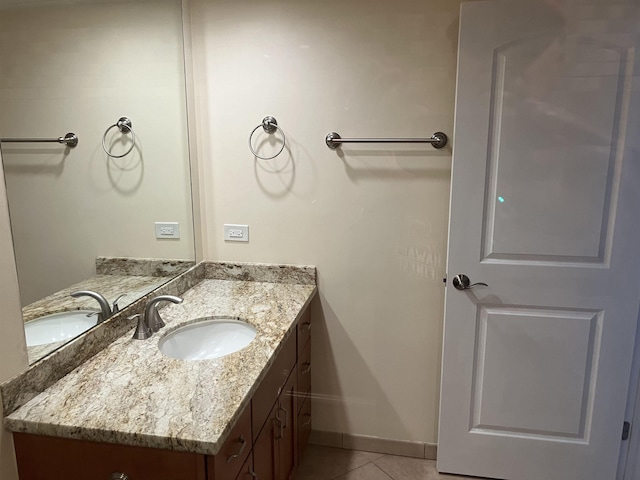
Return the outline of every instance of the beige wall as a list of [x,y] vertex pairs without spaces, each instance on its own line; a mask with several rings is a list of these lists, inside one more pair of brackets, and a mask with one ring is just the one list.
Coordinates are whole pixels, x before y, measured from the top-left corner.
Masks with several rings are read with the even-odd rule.
[[[22,300],[26,304],[94,274],[95,257],[99,255],[172,258],[194,258],[186,120],[180,0],[152,0],[132,2],[95,2],[91,4],[63,4],[5,7],[0,14],[0,116],[0,134],[4,137],[58,137],[71,130],[79,135],[79,145],[65,154],[62,145],[3,144],[4,162],[21,288]],[[108,159],[101,147],[102,133],[122,115],[132,118],[138,146],[131,155],[121,159]],[[178,221],[181,226],[182,240],[155,240],[154,221]],[[115,141],[114,152],[124,152],[124,146]],[[123,137],[114,128],[113,139]]]
[[[319,272],[320,301],[314,312],[314,428],[406,440],[436,442],[443,310],[443,282],[447,229],[451,150],[437,151],[428,146],[348,146],[340,153],[327,149],[323,137],[333,129],[344,136],[429,136],[437,130],[452,133],[459,2],[448,0],[351,1],[195,0],[191,2],[201,185],[201,207],[206,219],[204,249],[206,259],[316,264]],[[273,161],[256,161],[247,147],[247,136],[266,114],[274,115],[287,135],[287,150]],[[250,244],[223,242],[223,223],[250,224]],[[278,144],[259,132],[254,139],[262,155],[271,155]]]
[[[26,367],[28,363],[23,328],[12,241],[5,190],[4,176],[0,170],[0,284],[2,288],[0,288],[0,322],[1,326],[0,343],[0,382],[5,381]],[[0,480],[13,480],[17,478],[12,438],[9,432],[0,428]]]

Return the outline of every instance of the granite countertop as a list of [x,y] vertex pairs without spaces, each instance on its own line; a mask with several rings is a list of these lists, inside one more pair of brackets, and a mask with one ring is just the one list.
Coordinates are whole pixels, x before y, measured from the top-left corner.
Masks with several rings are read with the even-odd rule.
[[[91,290],[101,293],[111,304],[119,295],[126,295],[118,302],[120,307],[125,306],[154,290],[169,280],[167,277],[136,276],[120,275],[96,275],[26,306],[22,310],[25,323],[40,317],[56,313],[74,310],[92,310],[99,311],[99,305],[95,299],[88,297],[72,298],[70,294],[79,290]],[[30,364],[31,364],[69,341],[68,339],[57,342],[26,347]]]
[[[159,311],[168,326],[147,340],[132,340],[132,330],[5,418],[5,427],[12,431],[208,454],[216,454],[224,442],[235,421],[249,402],[258,384],[275,358],[274,354],[293,331],[295,321],[316,292],[315,285],[308,284],[231,280],[205,279],[183,294],[184,302],[178,305],[169,304]],[[158,349],[159,340],[175,328],[194,319],[213,315],[239,317],[257,328],[257,337],[244,349],[224,357],[211,360],[186,361],[165,357]]]
[[[22,308],[22,315],[25,323],[47,315],[74,310],[89,310],[100,311],[99,306],[95,299],[88,297],[72,298],[71,293],[81,290],[88,290],[100,293],[111,303],[122,296],[118,302],[119,308],[124,308],[138,299],[143,297],[193,266],[195,262],[188,260],[116,257],[96,257],[96,275],[83,280],[34,302]],[[57,342],[27,347],[29,365],[33,363],[67,343],[69,339]]]
[[163,277],[116,275],[96,275],[23,307],[22,311],[25,322],[47,315],[66,311],[86,309],[100,311],[99,305],[95,299],[88,297],[72,298],[70,294],[79,290],[91,290],[102,294],[110,303],[114,301],[121,295],[126,295],[118,302],[121,308],[127,305],[157,288],[171,278]]

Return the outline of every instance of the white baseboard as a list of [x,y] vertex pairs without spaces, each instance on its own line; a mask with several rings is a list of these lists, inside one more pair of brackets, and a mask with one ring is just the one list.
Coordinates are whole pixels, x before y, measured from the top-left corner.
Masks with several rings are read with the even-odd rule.
[[437,444],[421,442],[397,440],[371,436],[351,434],[339,432],[312,430],[309,441],[309,443],[315,445],[388,454],[436,460],[437,456]]

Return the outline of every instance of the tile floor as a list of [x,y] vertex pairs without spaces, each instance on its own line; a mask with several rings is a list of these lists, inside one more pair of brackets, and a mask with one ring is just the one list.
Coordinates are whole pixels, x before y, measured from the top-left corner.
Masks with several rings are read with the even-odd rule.
[[436,461],[405,457],[319,446],[309,445],[306,450],[295,480],[464,480],[470,478],[461,476],[438,474],[435,465]]

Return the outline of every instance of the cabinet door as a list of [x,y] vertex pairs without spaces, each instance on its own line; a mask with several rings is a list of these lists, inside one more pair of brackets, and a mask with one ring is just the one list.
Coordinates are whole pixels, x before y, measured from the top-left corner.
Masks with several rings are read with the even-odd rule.
[[278,443],[280,465],[278,480],[292,480],[295,474],[297,465],[297,400],[297,370],[295,367],[290,375],[280,396],[277,404],[278,412],[276,416],[276,420],[280,425],[280,433]]
[[311,387],[311,339],[309,338],[304,348],[300,353],[298,357],[298,366],[297,370],[298,374],[298,389],[297,387],[298,395],[297,397],[298,401],[298,411],[302,408],[305,398],[310,395]]
[[281,424],[276,419],[276,413],[279,406],[277,401],[266,418],[266,423],[260,432],[253,446],[254,470],[259,480],[276,480],[279,478],[277,474],[278,468],[278,446]]
[[299,320],[297,326],[297,348],[298,358],[299,358],[309,339],[311,334],[311,309],[307,308]]
[[[253,456],[251,452],[249,454],[235,479],[236,480],[259,480],[256,474],[253,469]],[[213,480],[219,480],[217,477]]]
[[298,458],[300,462],[302,460],[311,430],[311,398],[305,397],[302,406],[299,410],[297,427],[298,431]]

